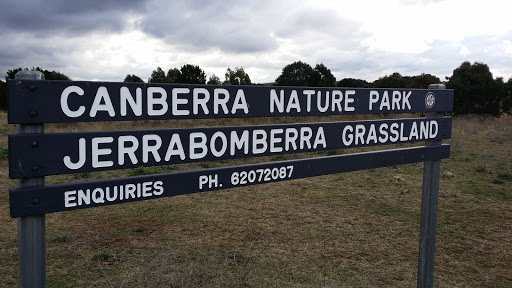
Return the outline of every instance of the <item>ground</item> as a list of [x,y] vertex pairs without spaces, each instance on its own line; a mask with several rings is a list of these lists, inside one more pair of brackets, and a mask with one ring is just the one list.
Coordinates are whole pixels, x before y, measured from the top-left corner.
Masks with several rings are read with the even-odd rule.
[[[350,286],[377,287],[412,287],[416,284],[423,163],[412,164],[231,189],[46,215],[47,243],[47,287],[345,287]],[[451,157],[441,161],[441,171],[434,280],[435,287],[512,287],[512,144],[512,117],[492,118],[466,116],[453,118],[452,139],[443,142],[451,144]],[[17,221],[9,217],[8,189],[17,185],[15,180],[8,179],[7,140],[6,136],[0,138],[0,187],[4,192],[0,194],[0,287],[15,287],[17,280]],[[206,168],[251,162],[279,160],[283,157],[256,159],[215,162],[47,177],[47,184],[79,181],[190,169]],[[152,122],[109,124],[47,125],[46,132],[85,130],[137,129],[157,126],[244,125],[259,123],[263,120],[173,121],[158,125]],[[6,114],[0,113],[0,126],[3,136],[14,132],[14,125],[7,125]],[[307,157],[325,155],[314,152]],[[314,121],[332,121],[326,117]],[[301,122],[312,121],[302,117]]]

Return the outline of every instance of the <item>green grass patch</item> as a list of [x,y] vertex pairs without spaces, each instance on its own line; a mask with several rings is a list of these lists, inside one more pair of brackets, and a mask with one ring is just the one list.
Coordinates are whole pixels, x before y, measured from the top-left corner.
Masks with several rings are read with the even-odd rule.
[[6,148],[2,147],[1,149],[0,147],[0,160],[3,159],[7,159],[8,157],[8,148]]
[[103,253],[94,254],[92,258],[93,261],[107,261],[113,258],[114,256],[113,254],[106,252],[101,252]]
[[397,219],[413,219],[418,217],[418,213],[414,211],[409,210],[401,206],[388,204],[389,203],[379,203],[372,207],[372,212],[377,215],[394,218]]
[[499,179],[503,181],[512,181],[512,174],[508,173],[500,173],[499,175],[498,173],[497,179]]
[[152,171],[154,169],[143,167],[138,167],[131,170],[128,175],[131,176],[135,176],[148,175],[153,174]]
[[71,242],[72,240],[72,236],[70,235],[61,235],[59,236],[55,236],[50,239],[49,238],[49,242],[56,243],[64,243]]
[[475,172],[480,173],[486,173],[487,171],[487,169],[483,166],[478,166],[477,168],[476,166]]

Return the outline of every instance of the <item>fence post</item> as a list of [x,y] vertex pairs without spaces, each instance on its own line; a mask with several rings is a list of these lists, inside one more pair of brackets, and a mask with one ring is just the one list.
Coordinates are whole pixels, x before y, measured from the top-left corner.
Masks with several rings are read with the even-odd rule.
[[[46,253],[45,214],[42,215],[18,217],[18,287],[46,287]],[[16,127],[18,134],[40,133],[44,133],[44,124],[18,124]],[[23,188],[44,186],[45,182],[44,177],[32,177],[28,178],[22,178],[18,180],[18,187]],[[15,79],[36,80],[45,80],[44,74],[39,71],[34,71],[22,70],[15,74]],[[37,89],[37,85],[30,85],[27,89],[32,90]],[[38,205],[38,199],[34,199],[33,205]],[[35,116],[37,116],[37,111],[31,111]],[[39,145],[35,141],[32,145]]]
[[[436,234],[437,216],[440,170],[440,160],[424,161],[422,197],[420,228],[420,235],[418,259],[418,267],[417,288],[433,287],[433,278]],[[443,113],[437,112],[427,112],[426,119],[443,116]],[[434,146],[441,145],[442,140],[430,140],[425,143],[426,146]],[[446,88],[444,84],[432,84],[427,87],[433,90]],[[435,93],[432,98],[425,98],[425,105],[435,105]]]

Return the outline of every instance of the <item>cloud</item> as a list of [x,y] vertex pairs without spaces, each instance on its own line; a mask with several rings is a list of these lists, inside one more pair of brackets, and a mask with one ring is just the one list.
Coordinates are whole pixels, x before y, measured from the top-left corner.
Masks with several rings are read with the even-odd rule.
[[120,31],[127,27],[129,16],[145,10],[145,5],[143,1],[135,0],[124,1],[121,6],[118,1],[112,0],[70,1],[62,0],[54,1],[32,0],[25,1],[3,1],[0,10],[0,25],[3,31],[9,31],[19,33],[30,31],[37,37],[44,37],[57,34],[72,35],[98,31]]
[[502,43],[503,46],[503,50],[505,54],[512,55],[512,42],[507,40],[503,40]]
[[460,48],[459,54],[463,56],[467,56],[471,54],[471,52],[467,47],[463,46],[462,48],[461,46],[461,50]]
[[[307,0],[294,3],[282,0],[214,1],[199,0],[181,1],[149,0],[129,0],[120,5],[118,1],[111,0],[75,1],[55,0],[45,2],[41,0],[21,1],[1,1],[0,6],[0,71],[4,72],[12,68],[38,66],[45,69],[60,71],[75,80],[94,80],[121,81],[126,74],[135,74],[145,79],[159,66],[166,70],[188,64],[199,65],[209,76],[213,73],[222,78],[227,67],[243,67],[254,82],[272,82],[279,76],[283,67],[295,61],[303,61],[313,66],[318,63],[324,63],[339,80],[346,77],[363,79],[371,81],[395,72],[408,76],[430,73],[443,79],[464,61],[478,61],[489,65],[495,76],[509,77],[512,73],[512,18],[508,17],[504,2],[489,0],[489,6],[460,0],[423,0],[353,1]],[[460,7],[462,13],[452,13]],[[464,25],[453,25],[449,23],[464,23]],[[498,14],[487,13],[492,10]]]
[[251,1],[247,2],[231,1],[167,1],[161,0],[159,1],[151,1],[148,5],[148,13],[143,15],[138,23],[141,30],[155,37],[164,39],[168,44],[195,52],[208,51],[216,49],[232,53],[250,53],[275,49],[277,45],[276,39],[272,35],[269,23],[273,21],[273,13],[266,14],[270,1]]
[[[131,28],[132,23],[137,13],[145,12],[145,5],[143,1],[133,0],[123,1],[123,6],[117,1],[110,0],[72,1],[59,0],[55,1],[27,0],[28,1],[1,1],[0,6],[0,36],[3,40],[0,44],[0,68],[2,72],[19,67],[39,67],[47,69],[60,71],[68,75],[73,68],[79,66],[80,60],[86,58],[87,51],[94,51],[91,43],[102,45],[101,41],[93,40],[112,33],[120,34]],[[96,64],[92,62],[89,67]],[[99,70],[106,71],[104,67]]]

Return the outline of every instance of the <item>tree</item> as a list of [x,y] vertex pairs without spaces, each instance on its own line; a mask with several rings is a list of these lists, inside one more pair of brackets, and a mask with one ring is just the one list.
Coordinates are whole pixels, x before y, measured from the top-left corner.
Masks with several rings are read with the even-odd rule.
[[27,68],[23,69],[24,68],[13,68],[15,69],[8,70],[5,77],[6,80],[11,79],[15,79],[15,74],[20,71],[24,70],[28,70]]
[[229,85],[252,85],[251,80],[249,76],[244,70],[242,67],[236,67],[235,70],[231,70],[228,66],[226,74],[225,75],[225,80],[222,84]]
[[221,83],[220,78],[214,74],[212,74],[209,78],[207,82],[208,85],[220,85]]
[[336,79],[329,69],[322,63],[318,64],[316,64],[312,78],[312,86],[319,87],[335,87],[336,85]]
[[512,113],[512,76],[511,79],[510,77],[505,85],[505,92],[504,96],[502,100],[502,112],[511,115]]
[[374,81],[372,86],[376,88],[407,88],[407,81],[400,73],[396,72],[395,73],[381,77],[378,79]]
[[508,96],[508,92],[507,85],[508,84],[503,81],[503,77],[499,77],[494,80],[494,82],[496,94],[498,98],[499,114],[497,115],[500,115],[504,113],[509,114],[510,110],[507,106],[506,100]]
[[182,80],[182,76],[180,70],[176,68],[174,68],[168,70],[166,78],[167,79],[167,83],[183,83]]
[[276,84],[280,86],[313,86],[312,83],[314,71],[312,67],[308,64],[300,61],[298,61],[284,67],[280,76],[276,80]]
[[42,71],[45,76],[45,80],[55,80],[70,81],[71,79],[67,76],[61,73],[56,71],[51,71],[45,70],[43,71]]
[[6,82],[5,84],[1,79],[0,81],[0,109],[7,109],[8,105],[7,94]]
[[370,88],[371,86],[371,84],[365,80],[360,79],[348,78],[343,78],[343,79],[337,82],[337,87],[342,87],[361,88]]
[[144,83],[144,81],[139,77],[134,74],[132,75],[128,74],[125,78],[123,82],[139,82]]
[[459,67],[455,69],[446,86],[450,89],[454,89],[454,110],[455,114],[478,114],[500,116],[500,101],[499,84],[494,80],[491,72],[486,64],[479,62],[471,63],[467,61],[462,63]]
[[440,79],[436,76],[429,74],[422,73],[421,75],[411,77],[407,84],[407,88],[426,89],[428,88],[428,85],[433,84],[440,83]]
[[[15,68],[8,70],[5,76],[6,80],[10,79],[14,79],[17,72],[24,70],[38,71],[43,73],[45,77],[45,80],[63,80],[67,81],[71,80],[69,77],[59,72],[55,71],[44,70],[39,67],[33,67],[31,68]],[[8,109],[7,89],[6,84],[0,80],[0,109]]]
[[168,83],[167,80],[165,73],[161,68],[162,67],[158,67],[157,69],[153,71],[149,79],[148,78],[148,83]]
[[205,84],[206,82],[206,75],[205,73],[199,66],[195,65],[188,64],[183,66],[180,68],[181,76],[180,83],[191,84]]
[[69,77],[59,72],[55,71],[43,70],[42,68],[38,67],[33,67],[29,68],[18,68],[12,69],[7,71],[5,79],[15,79],[15,74],[20,71],[25,70],[37,71],[42,72],[45,76],[45,80],[63,80],[67,81],[71,80]]

